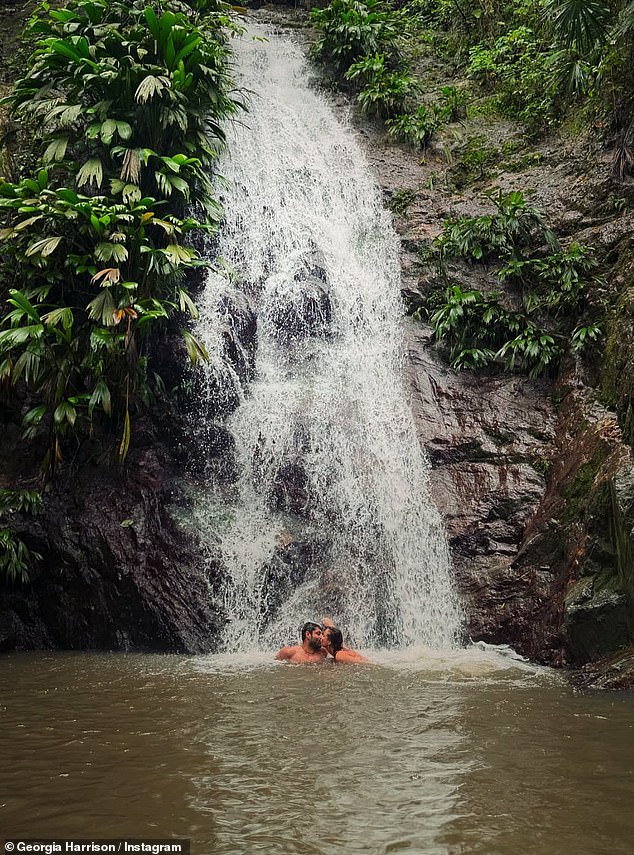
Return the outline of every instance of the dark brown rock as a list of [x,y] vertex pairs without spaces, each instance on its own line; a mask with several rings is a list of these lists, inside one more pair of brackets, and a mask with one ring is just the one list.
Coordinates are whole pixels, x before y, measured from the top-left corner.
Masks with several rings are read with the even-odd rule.
[[158,449],[147,449],[130,461],[136,468],[127,480],[106,469],[83,468],[81,480],[65,483],[46,495],[42,511],[36,518],[23,518],[15,529],[44,559],[33,566],[27,586],[0,581],[0,649],[22,649],[43,648],[124,650],[141,649],[180,652],[205,652],[213,649],[221,621],[209,597],[208,574],[214,568],[202,566],[202,550],[194,535],[179,527],[169,507],[175,505],[174,484]]
[[431,485],[434,498],[445,520],[457,577],[467,612],[467,634],[474,640],[511,644],[521,653],[544,658],[544,644],[535,621],[552,593],[554,578],[551,568],[559,554],[542,543],[539,558],[543,567],[520,573],[513,566],[520,552],[527,523],[541,502],[545,488],[544,472],[550,456],[555,435],[556,417],[548,398],[549,386],[514,377],[481,377],[468,372],[456,373],[443,363],[430,345],[429,333],[412,323],[407,327],[408,371],[418,434],[432,461]]
[[281,342],[287,344],[309,338],[328,336],[332,321],[332,309],[327,284],[320,277],[310,274],[304,274],[296,277],[290,287],[280,294],[271,318],[277,331],[277,336]]
[[224,294],[221,303],[221,308],[225,321],[223,332],[223,345],[224,357],[233,367],[242,382],[247,383],[253,378],[255,367],[255,355],[257,347],[257,322],[255,314],[246,295],[239,291]]

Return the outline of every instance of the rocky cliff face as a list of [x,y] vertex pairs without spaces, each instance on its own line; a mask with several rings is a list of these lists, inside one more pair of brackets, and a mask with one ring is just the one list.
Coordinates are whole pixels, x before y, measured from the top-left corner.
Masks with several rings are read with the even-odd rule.
[[[432,491],[446,522],[459,587],[465,602],[468,635],[475,640],[509,644],[532,659],[550,664],[584,666],[584,685],[625,686],[634,682],[630,651],[634,631],[632,540],[634,525],[631,485],[632,396],[630,363],[634,338],[631,322],[631,213],[616,212],[610,202],[617,193],[631,193],[632,188],[617,187],[610,177],[608,158],[597,149],[576,153],[555,142],[543,145],[538,165],[511,174],[500,171],[494,179],[459,193],[447,188],[441,146],[423,159],[386,141],[370,124],[361,128],[367,154],[387,200],[397,211],[395,221],[403,243],[403,293],[424,293],[427,283],[417,256],[441,230],[443,219],[452,213],[480,215],[486,188],[528,190],[546,213],[560,237],[591,246],[606,264],[606,301],[616,306],[609,315],[606,355],[589,362],[566,365],[557,379],[532,381],[516,377],[497,377],[451,372],[434,343],[430,328],[409,321],[407,325],[408,376],[420,439],[432,460]],[[477,288],[482,273],[473,268],[456,272],[463,282]]]
[[209,586],[199,567],[195,540],[178,527],[171,513],[175,500],[160,449],[137,454],[135,474],[126,479],[85,468],[79,481],[71,481],[47,496],[44,512],[32,521],[23,520],[18,531],[44,558],[31,567],[29,585],[3,585],[0,589],[0,650],[49,648],[125,650],[140,649],[181,652],[205,652],[211,649],[220,621],[211,604]]
[[465,603],[468,636],[475,640],[509,644],[530,657],[553,662],[559,654],[560,643],[548,617],[555,582],[552,556],[544,556],[540,565],[519,571],[514,566],[527,527],[545,492],[545,471],[555,437],[556,418],[548,397],[548,386],[516,378],[479,378],[473,374],[452,372],[433,349],[429,331],[410,324],[408,330],[408,373],[413,393],[413,404],[419,436],[432,462],[432,492],[446,523],[458,583]]

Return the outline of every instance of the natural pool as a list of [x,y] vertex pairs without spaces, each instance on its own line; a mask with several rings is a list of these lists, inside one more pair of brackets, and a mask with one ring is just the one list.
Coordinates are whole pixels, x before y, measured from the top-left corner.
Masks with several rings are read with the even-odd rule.
[[480,853],[484,855],[615,855],[634,851],[634,696],[575,693],[560,674],[523,663],[502,650],[476,648],[442,655],[425,649],[375,654],[376,664],[365,666],[291,666],[272,662],[267,654],[197,657],[85,654],[12,654],[0,659],[0,761],[3,769],[0,802],[0,837],[191,837],[193,855],[353,853]]

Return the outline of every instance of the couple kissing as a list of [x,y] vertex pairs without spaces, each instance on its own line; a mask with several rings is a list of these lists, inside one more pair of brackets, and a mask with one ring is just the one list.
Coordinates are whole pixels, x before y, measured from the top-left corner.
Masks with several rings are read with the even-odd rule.
[[300,631],[301,643],[281,648],[275,656],[276,660],[284,661],[294,664],[314,664],[329,661],[339,664],[351,664],[364,663],[369,661],[356,651],[344,646],[342,633],[329,618],[324,618],[321,625],[311,621],[304,623]]

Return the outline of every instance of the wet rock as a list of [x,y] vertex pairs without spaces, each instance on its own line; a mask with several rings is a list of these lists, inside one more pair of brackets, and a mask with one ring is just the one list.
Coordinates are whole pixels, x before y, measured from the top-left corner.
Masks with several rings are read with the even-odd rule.
[[601,690],[634,690],[634,648],[629,647],[616,653],[587,664],[579,671],[572,675],[573,681],[579,688]]
[[223,485],[234,483],[238,474],[235,440],[225,424],[209,422],[200,426],[196,433],[196,443],[200,450],[199,454],[195,455],[191,454],[191,449],[186,461],[187,471],[212,480],[216,483]]
[[298,462],[288,462],[280,467],[274,481],[272,500],[272,504],[275,510],[283,512],[289,512],[304,518],[309,516],[311,508],[310,483],[304,466]]
[[237,290],[223,294],[220,303],[220,310],[225,320],[223,332],[223,352],[226,359],[233,367],[241,381],[246,384],[253,379],[255,368],[255,357],[257,346],[257,322],[255,314],[246,295]]
[[619,488],[614,486],[632,469],[628,450],[624,445],[614,416],[599,405],[590,389],[579,386],[566,389],[559,411],[559,420],[552,465],[543,499],[527,527],[524,547],[515,563],[516,568],[524,572],[544,561],[547,546],[552,548],[553,588],[543,616],[552,636],[559,636],[563,662],[580,664],[630,643],[634,626],[632,619],[631,534],[634,518],[624,490],[623,507],[619,507]]
[[275,307],[271,314],[271,319],[277,331],[277,338],[285,344],[313,337],[326,337],[330,333],[332,321],[332,308],[327,284],[322,278],[302,270],[290,285],[281,290],[275,302]]
[[85,468],[73,485],[66,483],[48,495],[39,516],[22,520],[18,532],[43,559],[34,566],[26,586],[0,582],[0,647],[7,649],[77,649],[148,650],[198,653],[212,650],[222,621],[209,598],[208,574],[215,569],[201,567],[201,547],[194,536],[180,528],[169,510],[173,492],[171,474],[165,469],[166,460],[154,447],[131,457],[136,471],[126,482],[108,469]]
[[205,372],[198,372],[194,377],[192,383],[194,390],[193,398],[195,402],[194,417],[197,423],[203,425],[208,422],[217,422],[225,419],[238,408],[242,399],[242,385],[239,377],[232,366],[223,361],[218,364],[211,364],[205,367]]
[[542,614],[556,582],[549,570],[551,556],[541,554],[538,565],[522,573],[513,566],[521,551],[527,524],[542,500],[545,487],[544,471],[552,450],[557,419],[545,393],[549,387],[515,377],[486,377],[454,372],[441,362],[423,329],[408,324],[407,339],[409,358],[408,375],[413,393],[413,406],[418,434],[433,463],[431,482],[433,496],[444,518],[459,584],[468,614],[466,632],[471,638],[492,643],[509,643],[526,655],[544,654],[544,638],[538,639],[544,620]]
[[582,577],[573,584],[565,598],[565,627],[570,661],[574,665],[582,665],[628,645],[631,638],[631,609],[627,597],[623,591],[598,588],[596,577]]
[[319,566],[327,556],[329,547],[327,543],[317,540],[296,539],[286,532],[280,539],[280,546],[276,549],[272,560],[264,569],[264,585],[268,608],[267,620],[274,618],[277,611],[289,598],[296,588],[314,576]]

